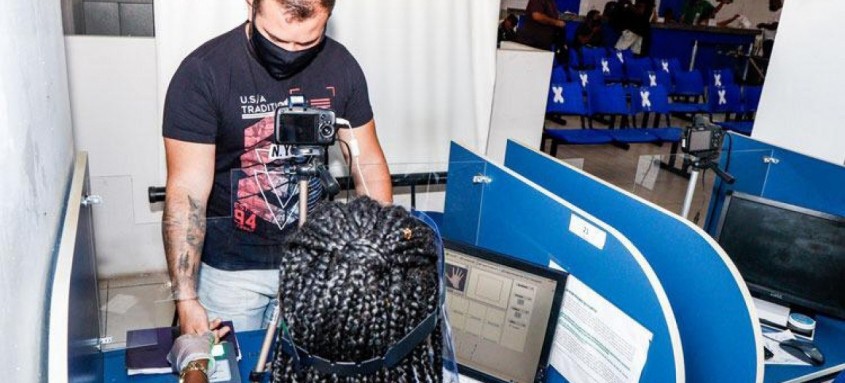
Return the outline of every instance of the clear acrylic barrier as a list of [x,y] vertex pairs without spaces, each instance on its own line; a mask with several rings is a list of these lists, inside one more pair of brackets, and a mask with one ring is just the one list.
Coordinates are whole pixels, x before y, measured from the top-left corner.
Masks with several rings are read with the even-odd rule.
[[[690,185],[690,175],[693,169],[689,164],[692,158],[684,153],[667,154],[668,145],[664,148],[649,144],[632,145],[628,151],[613,146],[588,148],[580,148],[576,150],[578,157],[571,157],[567,150],[558,150],[561,160],[590,174],[676,214],[681,215]],[[688,219],[703,227],[708,220],[707,215],[714,185],[718,177],[713,170],[699,171],[692,195]],[[761,161],[766,156],[771,154],[771,150],[751,150],[747,151],[734,151],[730,159],[734,165],[739,162],[754,161],[759,162],[761,166],[768,166]],[[735,177],[737,182],[755,182],[758,176],[748,177],[743,174],[731,174],[731,164],[727,164],[729,173]],[[719,167],[724,171],[726,163],[721,163]]]

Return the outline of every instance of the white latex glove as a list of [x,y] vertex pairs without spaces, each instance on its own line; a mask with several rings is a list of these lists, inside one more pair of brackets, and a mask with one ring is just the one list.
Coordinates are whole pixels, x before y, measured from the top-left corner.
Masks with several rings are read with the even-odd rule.
[[207,376],[211,376],[214,370],[214,359],[211,352],[215,339],[214,332],[208,331],[202,334],[186,334],[182,335],[175,340],[172,348],[167,357],[168,361],[177,373],[181,372],[190,362],[197,360],[208,359],[208,363]]

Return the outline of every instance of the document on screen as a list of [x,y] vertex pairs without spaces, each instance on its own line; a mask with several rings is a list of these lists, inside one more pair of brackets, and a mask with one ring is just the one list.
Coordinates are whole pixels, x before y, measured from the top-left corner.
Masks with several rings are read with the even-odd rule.
[[550,364],[571,383],[638,382],[645,364],[653,334],[619,309],[576,278],[569,275],[550,356]]

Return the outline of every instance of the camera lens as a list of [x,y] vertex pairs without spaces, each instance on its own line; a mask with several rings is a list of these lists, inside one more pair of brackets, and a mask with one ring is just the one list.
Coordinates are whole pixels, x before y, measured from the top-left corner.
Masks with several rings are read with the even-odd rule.
[[333,126],[329,125],[323,125],[320,129],[320,135],[326,138],[329,138],[333,136],[335,130]]

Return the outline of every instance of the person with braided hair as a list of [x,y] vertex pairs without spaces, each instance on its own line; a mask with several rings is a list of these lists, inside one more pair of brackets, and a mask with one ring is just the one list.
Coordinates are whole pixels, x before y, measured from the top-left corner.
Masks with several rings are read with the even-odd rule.
[[382,356],[438,309],[440,304],[439,245],[434,230],[399,206],[383,206],[365,196],[345,204],[333,202],[320,204],[309,217],[308,222],[290,237],[283,248],[283,260],[279,276],[279,297],[282,325],[272,365],[272,379],[274,383],[297,382],[443,382],[443,351],[442,321],[403,358],[394,365],[381,368],[373,373],[343,376],[321,372],[313,366],[297,365],[292,352],[284,350],[282,339],[289,339],[299,351],[298,358],[308,355],[334,362],[348,362],[359,363]]

